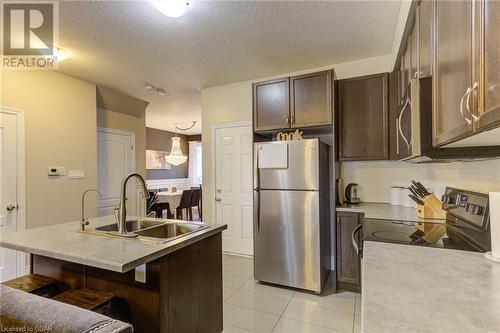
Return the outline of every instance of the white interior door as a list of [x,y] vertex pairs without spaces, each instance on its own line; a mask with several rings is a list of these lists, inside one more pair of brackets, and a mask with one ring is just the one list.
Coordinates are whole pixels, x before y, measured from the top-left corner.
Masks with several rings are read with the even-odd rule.
[[253,255],[253,208],[252,185],[252,126],[237,126],[216,129],[215,169],[216,175],[215,183],[216,215],[216,223],[227,224],[228,228],[222,233],[223,251],[240,254]]
[[[19,172],[22,168],[18,165],[20,150],[18,119],[19,115],[15,113],[0,111],[0,154],[1,158],[0,169],[0,185],[1,189],[0,196],[0,235],[20,230],[20,223],[19,219],[20,215],[18,210],[19,200],[19,191],[20,177],[24,177]],[[0,247],[0,282],[15,278],[23,273],[18,265],[18,261],[24,254],[16,251]]]
[[[131,133],[122,132],[110,129],[98,129],[97,134],[98,190],[102,193],[102,197],[98,198],[97,205],[97,216],[106,216],[114,214],[114,207],[120,203],[121,187],[121,182],[126,175],[135,171],[135,135]],[[127,215],[135,215],[136,211],[136,190],[135,181],[130,181],[127,190]]]

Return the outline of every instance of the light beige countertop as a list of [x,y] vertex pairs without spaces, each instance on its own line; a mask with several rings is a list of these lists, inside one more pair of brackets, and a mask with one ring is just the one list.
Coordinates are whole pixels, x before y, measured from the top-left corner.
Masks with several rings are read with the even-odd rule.
[[370,203],[364,202],[356,205],[344,205],[336,208],[336,211],[352,212],[359,213],[364,213],[366,219],[374,219],[395,220],[417,222],[441,222],[444,220],[428,219],[422,219],[417,216],[416,208],[399,206],[391,205],[387,203]]
[[483,257],[482,253],[366,241],[364,242],[362,267],[362,332],[367,333],[426,332],[459,333],[500,332],[500,264],[489,261]]
[[[185,236],[175,239],[163,244],[159,244],[142,241],[136,238],[127,238],[103,236],[79,231],[80,227],[79,221],[65,223],[30,229],[25,231],[5,234],[0,238],[0,246],[29,253],[104,269],[117,272],[125,272],[142,264],[147,263],[222,231],[228,227],[225,225],[211,225],[207,228]],[[90,224],[85,229],[115,223],[115,218],[111,216],[89,219]],[[180,222],[175,219],[171,222]]]

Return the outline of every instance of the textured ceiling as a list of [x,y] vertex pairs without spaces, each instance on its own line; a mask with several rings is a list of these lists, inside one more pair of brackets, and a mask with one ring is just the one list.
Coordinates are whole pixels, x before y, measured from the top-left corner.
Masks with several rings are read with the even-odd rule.
[[[197,120],[198,124],[191,133],[199,133],[201,128],[200,89],[212,86],[274,75],[390,53],[400,5],[400,1],[194,1],[190,10],[184,17],[174,19],[163,16],[147,1],[61,1],[60,6],[60,46],[70,51],[73,56],[59,65],[61,72],[121,91],[130,95],[150,102],[147,112],[147,126],[172,130],[172,123]],[[166,96],[153,95],[143,90],[146,83],[163,88],[167,91]]]

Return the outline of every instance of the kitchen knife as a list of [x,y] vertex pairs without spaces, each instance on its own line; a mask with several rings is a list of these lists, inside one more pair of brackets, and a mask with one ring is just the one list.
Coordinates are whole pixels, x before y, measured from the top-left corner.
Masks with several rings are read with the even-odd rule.
[[424,198],[431,194],[427,191],[427,189],[419,182],[417,182],[413,180],[411,181],[414,186],[418,191],[420,193],[421,193],[423,198]]
[[413,190],[416,194],[416,196],[422,199],[426,198],[425,192],[424,194],[420,189],[413,185],[412,188]]
[[431,194],[423,184],[419,182],[417,182],[418,185],[422,192],[427,196]]
[[407,196],[411,197],[410,198],[418,204],[420,205],[424,205],[425,203],[417,197],[414,195],[411,194]]
[[412,186],[410,186],[409,189],[412,194],[419,198],[422,197],[420,193]]

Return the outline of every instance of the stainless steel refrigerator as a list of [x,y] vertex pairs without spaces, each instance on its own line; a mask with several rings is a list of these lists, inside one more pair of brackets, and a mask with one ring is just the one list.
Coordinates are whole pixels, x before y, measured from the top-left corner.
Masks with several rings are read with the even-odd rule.
[[328,146],[317,139],[305,139],[303,140],[254,143],[254,276],[257,281],[272,283],[321,293],[330,268],[329,233],[330,219]]

